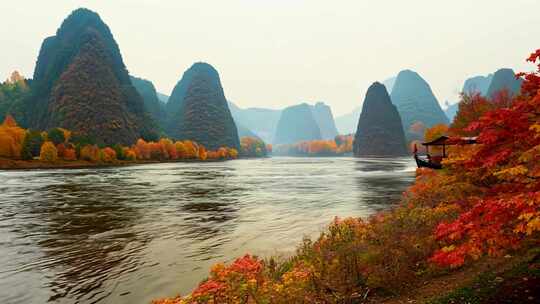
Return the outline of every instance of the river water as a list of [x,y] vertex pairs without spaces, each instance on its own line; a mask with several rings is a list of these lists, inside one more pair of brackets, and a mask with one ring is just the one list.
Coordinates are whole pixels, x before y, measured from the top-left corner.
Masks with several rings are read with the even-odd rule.
[[414,162],[410,159],[300,158],[274,157],[276,158],[239,160],[215,163],[168,163],[116,168],[68,170],[0,171],[0,303],[148,303],[154,298],[186,293],[208,274],[209,267],[216,262],[227,262],[247,252],[263,256],[291,254],[304,236],[316,237],[335,216],[367,216],[394,204],[408,185],[414,180]]

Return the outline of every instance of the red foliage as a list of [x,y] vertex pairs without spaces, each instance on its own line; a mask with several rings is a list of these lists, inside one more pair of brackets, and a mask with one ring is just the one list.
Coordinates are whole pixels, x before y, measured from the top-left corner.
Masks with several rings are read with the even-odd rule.
[[[485,195],[462,202],[463,211],[456,220],[439,224],[434,234],[443,245],[447,245],[435,253],[430,261],[454,267],[462,265],[467,257],[475,259],[485,253],[494,255],[519,246],[524,237],[540,231],[540,91],[540,62],[538,72],[519,74],[525,78],[522,88],[522,94],[510,101],[508,96],[501,95],[488,102],[496,104],[495,108],[484,113],[461,130],[453,126],[456,133],[472,132],[478,134],[477,140],[479,144],[470,156],[450,163],[449,170],[459,176],[459,172],[466,172],[465,178],[471,183],[485,189]],[[530,56],[528,60],[534,62],[539,59],[540,50]],[[471,112],[462,112],[457,115],[469,115]]]

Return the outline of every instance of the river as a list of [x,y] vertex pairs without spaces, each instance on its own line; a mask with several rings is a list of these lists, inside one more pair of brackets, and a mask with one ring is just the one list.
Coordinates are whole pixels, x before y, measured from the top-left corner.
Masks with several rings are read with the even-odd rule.
[[274,255],[287,255],[293,252],[304,236],[316,237],[335,216],[366,216],[395,204],[406,187],[413,182],[415,165],[411,158],[380,159],[329,158],[277,158],[238,160],[215,163],[166,163],[114,168],[68,170],[0,171],[0,303],[148,303],[154,298],[186,293],[208,274],[209,267],[216,262],[227,262],[247,252],[263,256]]

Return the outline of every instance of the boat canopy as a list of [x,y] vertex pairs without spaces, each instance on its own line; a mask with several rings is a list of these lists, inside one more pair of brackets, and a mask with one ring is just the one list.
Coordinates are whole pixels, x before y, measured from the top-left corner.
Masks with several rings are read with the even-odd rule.
[[478,138],[474,137],[451,137],[445,136],[443,135],[431,141],[422,143],[422,145],[427,146],[437,146],[456,145],[469,144],[473,144],[477,143],[476,139]]

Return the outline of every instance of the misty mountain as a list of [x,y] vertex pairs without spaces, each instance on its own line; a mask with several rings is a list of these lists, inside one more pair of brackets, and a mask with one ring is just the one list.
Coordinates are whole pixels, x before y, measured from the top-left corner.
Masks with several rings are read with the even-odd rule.
[[313,106],[311,106],[312,111],[313,115],[318,125],[323,139],[334,139],[338,133],[332,113],[331,108],[323,102],[318,102]]
[[185,140],[192,140],[203,145],[208,149],[215,150],[221,147],[227,147],[239,149],[240,146],[237,127],[230,112],[217,70],[208,63],[197,62],[188,69],[173,90],[168,104],[169,114],[168,134],[176,139]]
[[416,72],[409,70],[403,70],[398,75],[391,94],[391,101],[397,108],[401,117],[407,140],[412,140],[415,135],[409,131],[410,126],[416,122],[421,122],[428,128],[441,123],[448,125],[449,121],[432,91],[428,83]]
[[229,101],[229,107],[235,122],[252,132],[264,141],[271,144],[281,114],[281,110],[277,110],[264,108],[241,108]]
[[490,97],[494,97],[496,93],[502,90],[506,90],[512,95],[517,95],[519,92],[521,87],[522,81],[521,79],[516,79],[516,76],[513,70],[508,68],[504,68],[497,70],[494,74],[488,89],[487,88],[486,96]]
[[358,124],[353,145],[353,154],[358,157],[371,156],[402,156],[407,155],[406,143],[401,118],[395,105],[393,105],[385,86],[379,82],[375,82],[369,88],[366,94]]
[[311,106],[306,103],[302,103],[302,104],[291,106],[284,109],[281,114],[276,130],[276,132],[273,143],[276,144],[292,144],[301,141],[318,140],[322,139],[320,129],[313,115],[311,108]]

